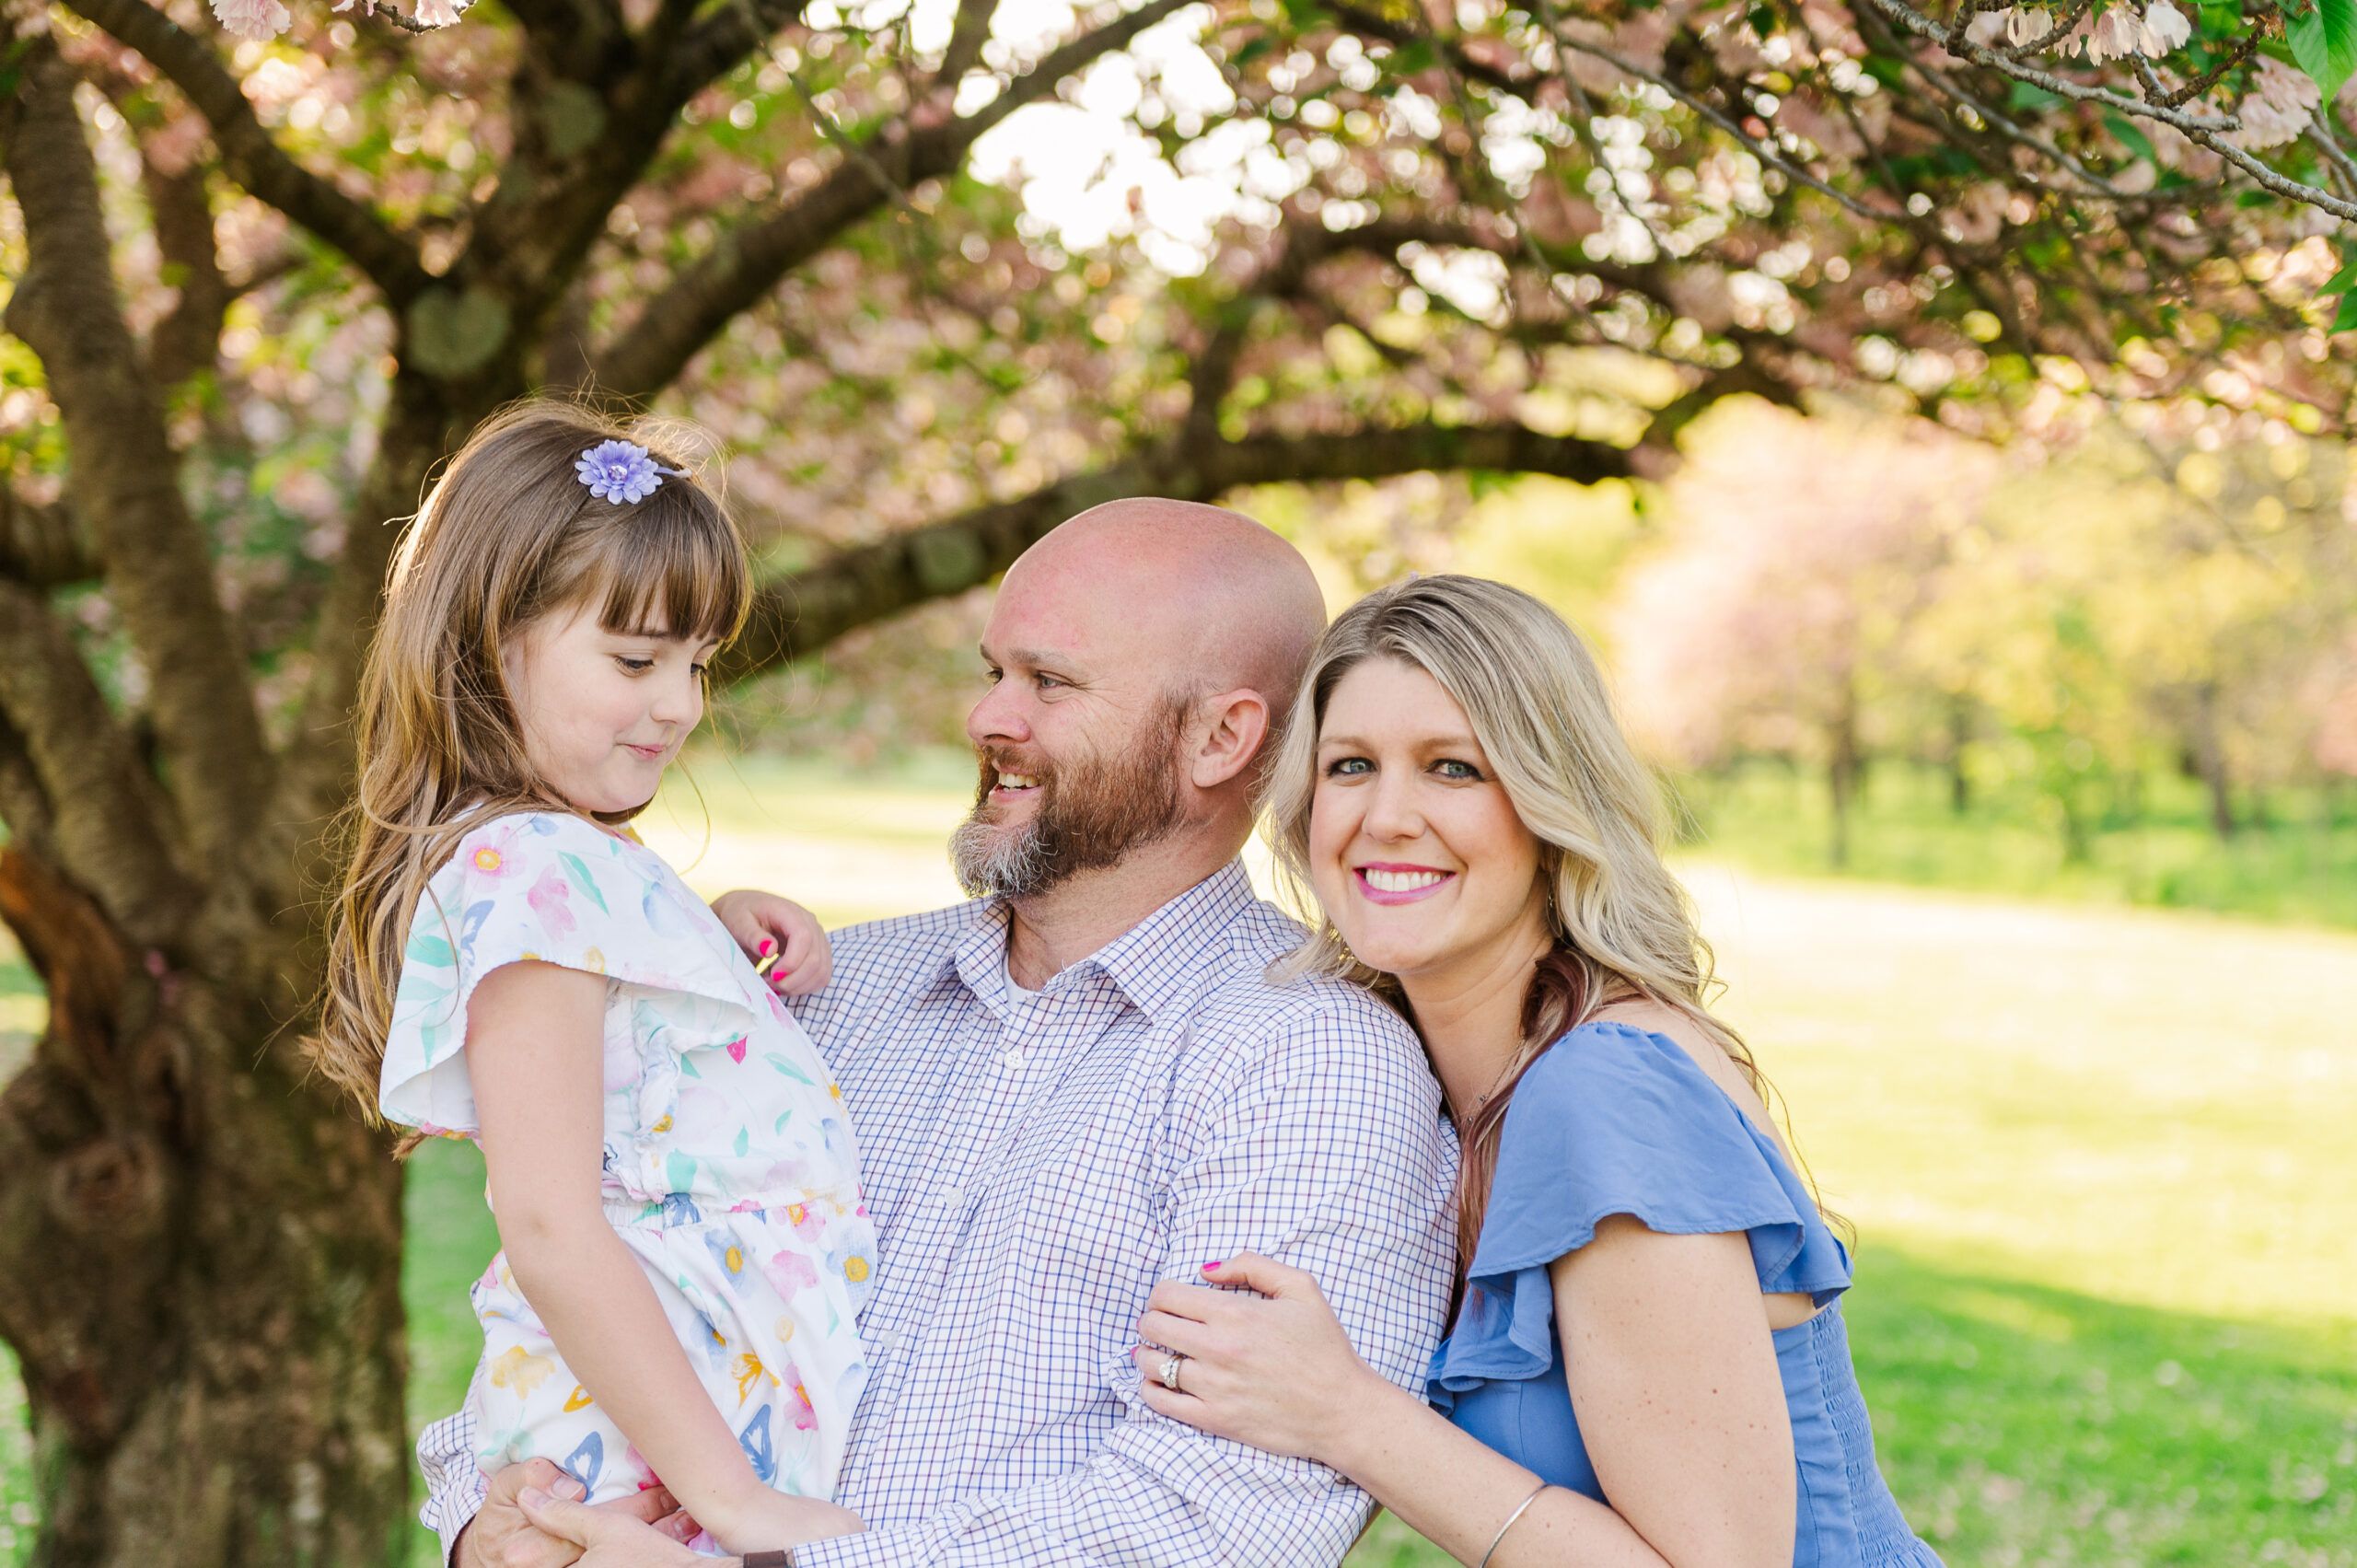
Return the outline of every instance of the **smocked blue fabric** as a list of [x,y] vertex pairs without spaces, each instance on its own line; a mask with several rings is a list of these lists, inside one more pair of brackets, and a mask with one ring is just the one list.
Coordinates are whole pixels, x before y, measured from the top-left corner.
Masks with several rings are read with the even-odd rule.
[[1871,1431],[1854,1376],[1838,1299],[1852,1281],[1848,1253],[1777,1146],[1674,1040],[1622,1023],[1593,1022],[1567,1033],[1524,1074],[1504,1124],[1491,1195],[1457,1325],[1433,1359],[1429,1396],[1461,1428],[1550,1481],[1606,1503],[1571,1405],[1548,1265],[1590,1242],[1604,1217],[1627,1214],[1659,1234],[1747,1234],[1762,1294],[1805,1293],[1823,1309],[1812,1320],[1772,1334],[1790,1412],[1799,1482],[1794,1568],[1938,1568],[1938,1557],[1908,1528],[1874,1461]]

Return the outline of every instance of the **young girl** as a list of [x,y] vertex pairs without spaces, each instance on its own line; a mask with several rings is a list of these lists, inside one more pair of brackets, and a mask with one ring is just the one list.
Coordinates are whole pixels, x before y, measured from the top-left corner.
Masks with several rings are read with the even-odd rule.
[[766,927],[757,956],[784,949],[771,982],[668,865],[624,830],[701,717],[705,664],[741,624],[750,597],[743,544],[720,505],[677,465],[574,407],[537,402],[493,418],[459,453],[401,545],[363,693],[358,842],[339,905],[319,1056],[324,1070],[396,1124],[480,1141],[504,1249],[470,1293],[486,1343],[470,1391],[485,1472],[536,1456],[558,1463],[601,1502],[663,1481],[726,1551],[770,1551],[861,1527],[829,1502],[865,1373],[854,1319],[875,1261],[849,1125],[822,1062],[774,993],[824,983],[825,940],[807,913],[779,899],[741,912]]

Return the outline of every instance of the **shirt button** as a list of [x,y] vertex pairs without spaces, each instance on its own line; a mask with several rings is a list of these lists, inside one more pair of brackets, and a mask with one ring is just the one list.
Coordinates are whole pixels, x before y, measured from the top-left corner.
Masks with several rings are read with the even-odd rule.
[[1028,1060],[1025,1051],[1020,1048],[1015,1048],[1004,1052],[1000,1059],[1002,1065],[1009,1070],[1020,1070]]

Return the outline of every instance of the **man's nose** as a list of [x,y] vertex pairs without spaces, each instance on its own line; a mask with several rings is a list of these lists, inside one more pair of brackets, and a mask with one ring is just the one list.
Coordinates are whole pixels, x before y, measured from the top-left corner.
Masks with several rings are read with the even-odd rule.
[[985,746],[994,741],[1026,743],[1031,738],[1021,688],[1012,679],[1003,679],[990,687],[969,713],[965,732],[975,746]]

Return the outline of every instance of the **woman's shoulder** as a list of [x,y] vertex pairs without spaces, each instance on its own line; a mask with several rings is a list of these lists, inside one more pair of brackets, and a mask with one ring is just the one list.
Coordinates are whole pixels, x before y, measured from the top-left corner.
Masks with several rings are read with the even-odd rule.
[[1701,1234],[1800,1225],[1806,1193],[1795,1194],[1770,1145],[1686,1046],[1668,1035],[1618,1017],[1585,1022],[1555,1041],[1522,1076],[1502,1129],[1489,1208],[1474,1266],[1477,1276],[1548,1262],[1589,1243],[1601,1220],[1626,1214],[1663,1234]]
[[1564,1100],[1590,1107],[1617,1086],[1648,1087],[1653,1095],[1699,1099],[1714,1113],[1722,1098],[1736,1098],[1712,1065],[1724,1066],[1726,1079],[1738,1086],[1743,1082],[1724,1051],[1681,1013],[1649,1003],[1644,1009],[1619,1008],[1573,1027],[1543,1051],[1523,1074],[1515,1090],[1515,1106],[1546,1104],[1550,1111],[1572,1109]]

